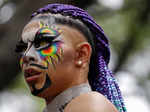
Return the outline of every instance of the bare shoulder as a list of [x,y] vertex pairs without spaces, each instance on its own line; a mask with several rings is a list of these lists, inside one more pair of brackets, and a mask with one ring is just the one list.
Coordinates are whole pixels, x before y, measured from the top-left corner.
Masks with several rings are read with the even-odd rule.
[[65,112],[118,112],[114,105],[102,95],[100,93],[96,92],[88,92],[90,93],[83,94],[77,97],[70,102],[66,107],[64,111]]

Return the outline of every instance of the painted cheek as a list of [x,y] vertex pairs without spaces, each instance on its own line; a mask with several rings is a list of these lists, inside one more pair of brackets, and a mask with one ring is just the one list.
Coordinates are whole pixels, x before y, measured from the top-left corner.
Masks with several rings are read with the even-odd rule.
[[48,64],[53,64],[54,59],[57,63],[59,61],[62,56],[63,52],[61,45],[61,42],[56,42],[58,43],[55,43],[46,49],[38,51],[39,54],[41,59]]

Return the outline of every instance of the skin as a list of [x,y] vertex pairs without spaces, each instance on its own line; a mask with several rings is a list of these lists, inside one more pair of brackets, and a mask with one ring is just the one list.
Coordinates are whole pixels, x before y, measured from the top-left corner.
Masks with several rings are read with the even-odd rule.
[[66,107],[64,111],[65,112],[118,112],[114,105],[112,105],[110,101],[109,101],[102,95],[96,92],[88,92],[90,93],[83,94],[77,97],[70,102]]
[[[48,74],[52,82],[52,85],[47,89],[39,94],[37,95],[43,97],[46,99],[47,103],[51,101],[53,98],[66,89],[79,84],[88,82],[87,81],[87,76],[82,74],[88,73],[88,67],[85,66],[89,63],[89,60],[91,52],[91,48],[89,44],[83,36],[83,35],[76,30],[75,29],[71,29],[71,32],[74,32],[72,33],[67,33],[70,32],[70,28],[68,26],[56,25],[54,25],[58,27],[63,31],[61,34],[57,39],[61,41],[62,42],[61,47],[63,50],[63,56],[62,56],[60,61],[56,64],[55,65],[55,69],[50,63],[48,66],[48,70],[42,70],[38,68],[33,66],[29,66],[29,62],[30,63],[33,61],[28,59],[30,58],[34,58],[34,60],[33,62],[39,65],[43,65],[42,61],[39,57],[38,55],[32,55],[37,51],[33,49],[34,50],[30,53],[29,54],[31,48],[29,47],[31,43],[30,40],[33,40],[34,37],[30,36],[31,35],[36,35],[30,33],[36,33],[40,27],[39,21],[33,21],[25,26],[25,27],[22,34],[22,39],[23,41],[28,43],[28,47],[25,51],[26,56],[25,54],[23,57],[23,64],[24,66],[22,68],[23,72],[25,72],[25,70],[31,68],[37,71],[38,71],[42,72],[38,80],[30,83],[28,83],[32,92],[32,86],[31,86],[34,82],[35,87],[38,89],[40,89],[43,85],[45,81],[45,73],[49,73]],[[31,34],[28,36],[25,36],[29,33]],[[79,62],[80,61],[83,63],[79,64]],[[87,50],[88,50],[88,52],[84,52]],[[74,74],[78,74],[79,75],[74,75]],[[78,39],[75,37],[79,37]]]
[[[40,72],[40,73],[36,79],[29,82],[27,81],[29,86],[31,90],[32,93],[33,89],[33,85],[37,90],[42,89],[46,81],[46,76],[47,74],[49,78],[51,82],[51,83],[48,87],[38,94],[36,95],[45,99],[48,105],[58,94],[59,94],[70,87],[84,83],[88,83],[88,79],[87,76],[88,76],[90,57],[92,52],[90,44],[88,43],[83,34],[78,31],[77,29],[64,25],[55,25],[55,28],[56,27],[62,30],[62,31],[59,36],[53,40],[57,40],[61,43],[59,47],[63,50],[63,56],[61,53],[60,60],[58,61],[54,60],[54,63],[55,67],[51,64],[47,64],[47,68],[48,69],[42,69],[36,66],[31,66],[30,63],[34,63],[40,65],[45,66],[46,64],[44,64],[43,60],[38,57],[40,57],[33,45],[31,44],[35,37],[36,32],[41,28],[40,23],[40,21],[30,21],[25,27],[23,31],[21,39],[26,43],[28,44],[28,47],[25,49],[24,54],[22,58],[22,70],[25,74],[26,70],[32,69],[32,70]],[[87,112],[111,112],[117,112],[116,108],[102,95],[96,92],[89,92],[91,93],[83,94],[77,97],[70,102],[65,109],[65,112],[83,112],[83,110]],[[96,106],[91,106],[94,104]],[[28,79],[25,76],[26,80]]]

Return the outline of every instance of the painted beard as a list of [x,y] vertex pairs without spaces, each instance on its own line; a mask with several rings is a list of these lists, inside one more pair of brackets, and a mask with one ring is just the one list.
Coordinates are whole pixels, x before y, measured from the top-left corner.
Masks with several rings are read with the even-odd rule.
[[51,86],[51,81],[49,76],[48,75],[47,73],[46,76],[46,80],[43,87],[41,89],[37,89],[34,84],[33,86],[32,84],[32,89],[33,89],[32,93],[33,95],[37,95],[46,89]]

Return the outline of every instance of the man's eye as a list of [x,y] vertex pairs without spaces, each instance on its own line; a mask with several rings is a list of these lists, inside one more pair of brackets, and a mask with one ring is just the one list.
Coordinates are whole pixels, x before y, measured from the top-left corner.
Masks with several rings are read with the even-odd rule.
[[45,42],[41,42],[40,45],[41,46],[47,45],[49,43]]
[[50,45],[50,43],[45,41],[40,41],[42,42],[36,43],[34,45],[37,50],[38,50],[46,48]]

